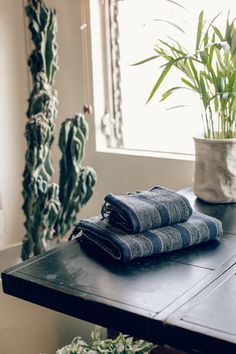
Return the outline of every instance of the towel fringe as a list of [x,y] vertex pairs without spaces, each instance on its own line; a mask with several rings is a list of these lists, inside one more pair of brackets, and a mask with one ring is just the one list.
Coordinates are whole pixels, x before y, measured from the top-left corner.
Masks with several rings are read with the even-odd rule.
[[109,209],[108,207],[109,203],[105,201],[103,205],[102,204],[101,213],[101,217],[102,215],[101,219],[103,220],[108,213],[109,212],[108,208]]
[[135,191],[137,192],[126,192],[125,195],[133,195],[138,194],[143,192],[140,190]]
[[[113,209],[113,208],[110,204],[109,202],[105,201],[103,205],[102,206],[101,211],[102,221],[106,216],[106,215],[110,214],[110,213]],[[126,192],[125,195],[133,195],[138,194],[143,192],[139,190],[135,191],[137,192]]]
[[72,232],[68,238],[68,241],[71,241],[74,237],[75,236],[79,233],[83,231],[82,230],[81,228],[76,225],[78,224],[74,224],[74,230],[73,228]]

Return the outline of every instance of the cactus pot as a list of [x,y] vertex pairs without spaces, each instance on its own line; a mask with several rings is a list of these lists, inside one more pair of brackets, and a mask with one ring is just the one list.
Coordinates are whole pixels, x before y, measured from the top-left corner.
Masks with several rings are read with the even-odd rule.
[[214,203],[236,203],[236,139],[207,139],[194,137],[196,158],[195,163],[194,186],[194,191],[197,197],[207,202]]

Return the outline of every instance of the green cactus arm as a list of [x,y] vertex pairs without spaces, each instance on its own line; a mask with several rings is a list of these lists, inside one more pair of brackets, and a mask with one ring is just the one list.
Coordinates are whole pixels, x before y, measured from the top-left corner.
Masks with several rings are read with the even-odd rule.
[[62,123],[60,134],[59,145],[62,155],[60,162],[60,180],[59,184],[60,188],[60,192],[59,196],[62,207],[57,221],[56,230],[57,235],[62,236],[69,230],[75,220],[78,213],[84,204],[86,204],[93,193],[93,189],[96,181],[96,174],[94,170],[90,168],[83,168],[81,164],[84,156],[85,145],[88,135],[88,125],[83,115],[79,114],[72,118],[68,119]]
[[95,185],[97,178],[96,173],[93,168],[89,167],[85,167],[81,172],[81,174],[79,180],[77,193],[76,194],[80,196],[80,200],[81,206],[87,203],[87,202],[91,197],[93,193],[93,189]]
[[76,221],[77,215],[82,207],[86,204],[93,194],[93,190],[96,182],[96,173],[91,167],[87,167],[82,170],[78,180],[77,188],[74,191],[73,198],[71,198],[70,202],[67,207],[67,208],[63,210],[63,213],[59,219],[60,225],[60,234],[63,235],[67,233],[75,221]]
[[29,233],[27,238],[23,241],[22,254],[22,259],[24,260],[30,257],[31,253],[36,255],[45,251],[46,242],[48,239],[52,239],[55,231],[54,229],[61,205],[59,199],[59,189],[57,184],[47,184],[40,177],[35,184],[36,189],[35,192],[35,196],[37,196],[32,203],[32,209],[35,214],[31,214],[27,220]]
[[[54,81],[55,74],[58,68],[57,61],[57,54],[58,46],[56,42],[56,33],[58,29],[56,13],[55,9],[48,9],[41,0],[29,0],[28,4],[25,8],[26,15],[29,19],[29,28],[31,32],[32,36],[32,40],[35,46],[35,48],[32,52],[29,58],[29,65],[31,70],[33,81],[45,81],[46,78],[48,83],[51,85],[55,82]],[[43,73],[46,77],[42,75]]]

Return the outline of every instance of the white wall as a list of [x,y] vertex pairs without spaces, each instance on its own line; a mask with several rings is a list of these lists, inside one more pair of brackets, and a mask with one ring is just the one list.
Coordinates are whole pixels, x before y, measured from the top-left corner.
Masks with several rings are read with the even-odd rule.
[[6,226],[7,237],[0,236],[0,247],[22,239],[23,233],[21,206],[22,202],[21,193],[21,176],[23,168],[23,157],[25,149],[24,132],[27,91],[27,79],[25,50],[24,31],[22,0],[0,0],[0,189],[2,196],[3,215]]
[[[7,238],[0,238],[0,247],[22,239],[24,233],[23,226],[23,215],[21,209],[22,200],[21,195],[21,176],[23,169],[24,161],[25,141],[23,135],[26,119],[25,115],[26,107],[26,101],[28,96],[26,63],[25,42],[24,36],[22,0],[0,0],[0,118],[1,122],[0,139],[1,154],[0,187],[2,194],[2,201],[7,227]],[[94,167],[98,176],[98,180],[95,193],[93,197],[80,213],[79,217],[85,217],[99,212],[105,194],[109,192],[118,193],[140,189],[145,189],[158,184],[177,189],[191,185],[193,172],[193,162],[121,155],[115,155],[107,153],[99,153],[95,151],[95,139],[93,117],[88,117],[90,128],[90,138],[87,144],[86,157],[86,163]],[[56,8],[58,13],[59,29],[58,37],[59,47],[59,62],[60,70],[55,78],[59,97],[59,113],[57,121],[57,135],[59,128],[60,122],[66,118],[81,110],[85,101],[83,89],[83,69],[81,65],[82,61],[80,19],[80,0],[46,0],[47,4]],[[54,165],[57,173],[58,158],[57,139],[55,139],[53,150]]]

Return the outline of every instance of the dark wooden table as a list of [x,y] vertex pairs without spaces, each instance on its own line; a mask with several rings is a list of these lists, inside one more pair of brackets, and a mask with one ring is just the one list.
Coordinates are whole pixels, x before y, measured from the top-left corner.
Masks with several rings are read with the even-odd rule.
[[180,192],[187,196],[196,210],[218,218],[223,222],[224,235],[222,239],[163,255],[152,256],[144,259],[135,260],[126,264],[119,264],[109,262],[101,256],[85,249],[78,240],[71,241],[48,252],[5,271],[2,275],[3,288],[6,293],[57,311],[161,344],[167,344],[190,353],[198,351],[205,353],[236,354],[236,348],[236,204],[220,205],[207,204],[195,198],[190,188]]

